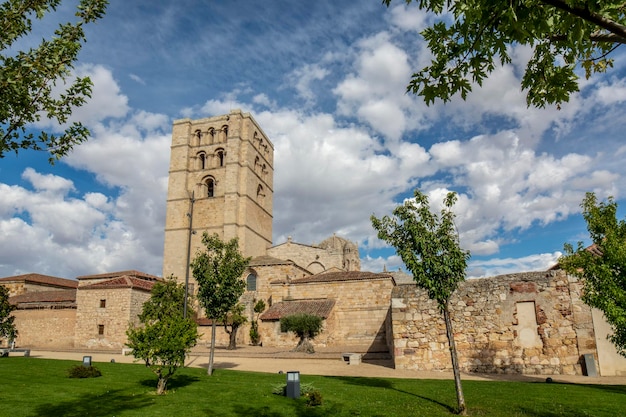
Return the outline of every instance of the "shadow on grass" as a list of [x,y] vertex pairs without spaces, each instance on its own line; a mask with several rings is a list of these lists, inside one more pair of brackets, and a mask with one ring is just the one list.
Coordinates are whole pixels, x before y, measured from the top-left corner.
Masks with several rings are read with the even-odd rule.
[[438,400],[404,390],[395,388],[393,383],[387,379],[356,377],[330,377],[332,378],[340,380],[348,384],[377,388],[383,388],[393,390],[405,394],[430,402],[443,408],[449,412],[454,414],[457,410],[455,408]]
[[58,416],[69,417],[98,416],[114,416],[126,410],[140,409],[152,405],[150,397],[129,395],[122,390],[115,390],[100,394],[84,394],[75,399],[62,402],[43,404],[37,407],[35,415],[41,417],[54,417]]
[[[168,380],[167,385],[167,391],[180,388],[185,387],[192,384],[192,383],[200,381],[200,378],[194,376],[184,375],[176,375]],[[156,391],[158,379],[156,377],[140,381],[140,384],[145,387],[152,388]]]
[[[341,414],[341,409],[337,406],[325,406],[309,407],[301,400],[286,399],[286,401],[290,401],[291,410],[283,413],[274,411],[268,406],[253,407],[239,406],[233,407],[233,413],[238,416],[243,417],[284,417],[288,416],[303,417],[326,417]],[[207,410],[208,415],[215,415],[211,410]]]

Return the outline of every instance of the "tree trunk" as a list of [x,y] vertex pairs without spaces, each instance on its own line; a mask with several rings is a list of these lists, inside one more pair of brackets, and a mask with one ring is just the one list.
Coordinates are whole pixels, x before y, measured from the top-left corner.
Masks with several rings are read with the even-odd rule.
[[157,395],[162,395],[165,393],[166,389],[167,379],[162,377],[159,377],[157,387]]
[[229,333],[229,345],[227,349],[230,350],[236,350],[237,346],[236,345],[236,339],[238,328],[239,326],[232,325],[232,329]]
[[211,343],[210,348],[210,354],[209,359],[208,370],[207,372],[209,376],[212,375],[213,370],[214,354],[215,348],[216,328],[216,324],[214,319],[212,319]]
[[465,402],[462,387],[459,367],[456,348],[454,340],[454,334],[448,306],[448,302],[445,303],[443,312],[449,346],[451,357],[454,376],[458,407],[457,413],[460,415],[467,415]]
[[307,336],[302,336],[304,337],[301,337],[299,342],[297,346],[293,350],[294,352],[315,353],[313,344],[312,344],[310,340]]

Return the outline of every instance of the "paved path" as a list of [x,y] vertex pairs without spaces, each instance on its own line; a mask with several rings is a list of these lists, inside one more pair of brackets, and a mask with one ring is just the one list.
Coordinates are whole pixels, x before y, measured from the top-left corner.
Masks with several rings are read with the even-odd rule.
[[[272,373],[292,371],[300,371],[300,374],[338,376],[375,377],[419,379],[453,379],[452,372],[433,372],[393,369],[391,361],[382,359],[367,360],[358,365],[350,365],[343,361],[340,352],[321,351],[312,355],[300,354],[268,348],[246,346],[233,351],[218,348],[215,353],[214,364],[215,369],[228,369]],[[132,363],[136,361],[132,356],[122,355],[120,351],[100,351],[78,350],[48,351],[33,349],[30,356],[34,358],[44,358],[74,360],[81,362],[84,355],[92,356],[92,362],[105,362]],[[590,384],[626,385],[626,376],[614,377],[594,377],[563,375],[550,375],[554,382]],[[506,375],[463,373],[462,380],[503,381],[545,381],[547,375]],[[209,354],[207,349],[195,348],[185,365],[193,367],[207,367]]]

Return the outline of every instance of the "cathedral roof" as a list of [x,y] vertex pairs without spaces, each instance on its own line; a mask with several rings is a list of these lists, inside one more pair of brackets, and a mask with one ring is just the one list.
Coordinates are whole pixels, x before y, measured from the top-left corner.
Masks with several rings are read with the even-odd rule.
[[391,273],[377,273],[362,271],[340,271],[338,272],[324,272],[306,277],[291,280],[290,284],[318,283],[344,281],[359,281],[381,279],[394,279]]
[[15,282],[33,283],[45,285],[49,286],[69,288],[75,288],[79,285],[77,281],[63,278],[39,274],[33,273],[26,274],[2,278],[0,278],[0,284],[4,283]]
[[114,278],[124,276],[134,277],[146,280],[152,280],[156,281],[161,279],[160,277],[148,274],[140,271],[134,270],[127,270],[123,271],[106,273],[91,275],[86,275],[77,277],[78,280],[85,279],[97,279]]
[[88,289],[100,289],[107,288],[105,289],[122,288],[132,288],[147,291],[151,291],[156,281],[143,279],[138,278],[130,276],[121,276],[112,279],[91,284],[79,287],[81,290]]
[[256,266],[264,266],[279,265],[294,264],[294,262],[289,260],[284,260],[280,259],[270,256],[265,255],[261,256],[255,257],[250,261],[249,266],[253,267]]
[[30,306],[53,303],[56,304],[62,303],[66,304],[68,303],[75,304],[76,298],[76,289],[69,289],[67,290],[37,291],[28,292],[9,298],[9,302],[13,305],[18,306],[18,308],[27,308],[30,304]]
[[278,320],[282,317],[301,313],[320,316],[325,319],[329,316],[336,301],[329,299],[318,299],[316,300],[292,300],[275,303],[259,317],[262,320]]

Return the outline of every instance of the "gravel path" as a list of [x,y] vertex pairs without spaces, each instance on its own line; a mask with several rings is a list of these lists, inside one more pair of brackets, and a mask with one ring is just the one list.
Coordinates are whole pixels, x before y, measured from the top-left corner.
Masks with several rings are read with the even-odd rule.
[[[254,347],[243,347],[233,351],[216,348],[214,363],[215,369],[228,369],[272,373],[292,371],[300,371],[301,375],[315,375],[425,379],[454,379],[451,372],[433,372],[393,369],[391,361],[382,359],[366,360],[357,365],[350,365],[342,359],[340,352],[319,352],[312,355],[300,354],[268,348]],[[131,356],[123,355],[119,352],[79,350],[47,351],[33,349],[30,354],[31,358],[44,358],[74,360],[81,362],[84,355],[92,356],[92,363],[105,362],[132,363],[136,360]],[[560,375],[550,375],[554,382],[593,384],[626,385],[626,376],[612,377],[595,377]],[[462,374],[462,380],[531,381],[538,382],[545,381],[547,375],[507,375],[485,374]],[[209,352],[205,349],[194,349],[187,362],[186,366],[207,368],[208,364]]]

